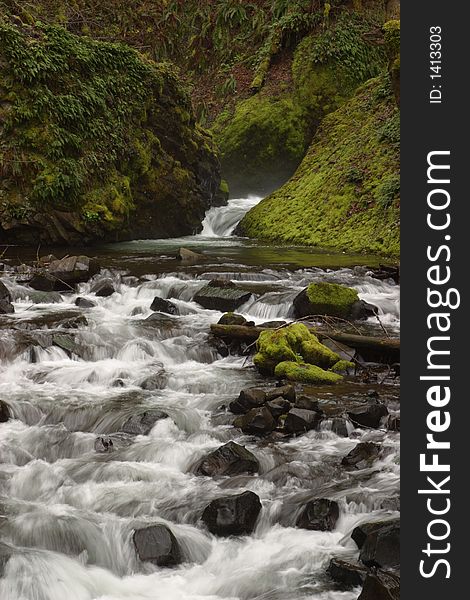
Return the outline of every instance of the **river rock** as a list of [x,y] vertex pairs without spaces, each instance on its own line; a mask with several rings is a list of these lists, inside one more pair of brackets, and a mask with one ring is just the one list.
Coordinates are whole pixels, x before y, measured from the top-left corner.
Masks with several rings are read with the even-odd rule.
[[145,390],[150,391],[158,390],[162,389],[167,385],[168,377],[165,371],[162,367],[155,373],[147,377],[140,383],[140,387]]
[[400,416],[392,415],[394,416],[390,415],[389,416],[387,420],[387,429],[390,431],[400,431]]
[[170,529],[166,525],[158,524],[136,530],[133,536],[133,540],[136,551],[141,561],[146,562],[150,562],[158,566],[173,566],[179,564],[182,558],[179,544],[176,538]]
[[106,279],[101,279],[97,281],[91,286],[90,291],[91,293],[95,293],[96,297],[108,297],[115,293],[116,289],[115,288],[114,281],[110,278],[104,278]]
[[351,560],[345,560],[337,558],[332,558],[327,570],[328,575],[337,583],[346,588],[356,587],[363,584],[369,570],[359,562]]
[[343,437],[349,437],[349,433],[347,424],[348,422],[347,420],[341,417],[335,417],[331,419],[331,431],[337,435]]
[[11,417],[11,411],[8,404],[1,400],[0,401],[0,423],[3,423],[8,421]]
[[130,446],[133,442],[133,437],[126,434],[120,433],[113,433],[115,434],[98,436],[95,440],[94,444],[94,448],[97,453],[111,453],[117,450]]
[[363,522],[356,526],[351,534],[351,537],[358,547],[360,550],[365,543],[367,536],[375,530],[392,525],[400,525],[400,520],[396,518],[386,519],[373,521],[369,521]]
[[168,314],[173,315],[179,315],[179,310],[177,306],[172,302],[163,298],[156,296],[153,301],[150,307],[151,310]]
[[362,426],[370,428],[378,428],[381,423],[382,417],[388,415],[388,410],[385,405],[378,402],[374,403],[366,403],[363,407],[359,407],[351,410],[347,413],[354,425],[360,427]]
[[271,413],[276,420],[281,416],[288,413],[292,405],[289,401],[282,397],[279,397],[274,399],[267,402],[266,406]]
[[68,290],[76,284],[88,281],[98,270],[97,265],[86,256],[81,255],[79,256],[73,256],[65,257],[59,260],[52,261],[49,266],[49,272],[55,279],[55,285],[54,289],[59,290]]
[[262,406],[267,400],[265,391],[260,388],[248,388],[240,392],[238,399],[230,403],[229,406],[230,411],[236,414],[243,414],[254,408]]
[[95,451],[99,453],[107,453],[112,452],[115,450],[113,441],[111,437],[107,436],[100,436],[95,439],[94,446]]
[[194,295],[193,300],[199,304],[204,308],[224,312],[232,312],[247,301],[251,296],[251,292],[246,291],[236,287],[233,282],[224,280],[212,280]]
[[375,459],[379,456],[380,450],[380,445],[372,442],[360,442],[342,459],[341,464],[348,469],[363,469],[371,466]]
[[264,435],[272,432],[276,427],[276,422],[268,408],[264,407],[254,408],[245,414],[235,420],[234,425],[236,427],[240,427],[244,433],[256,435]]
[[296,526],[303,529],[322,531],[330,531],[334,529],[339,516],[339,507],[336,501],[321,498],[317,498],[308,502],[303,508],[296,521]]
[[245,473],[253,474],[259,472],[259,463],[255,456],[244,447],[232,441],[215,450],[200,460],[195,469],[195,474],[213,477],[220,476],[230,476]]
[[9,314],[14,313],[14,308],[12,302],[12,298],[10,292],[1,280],[0,282],[0,314]]
[[295,407],[301,409],[315,411],[321,412],[319,410],[319,404],[318,400],[317,400],[305,395],[301,395],[296,399],[295,403]]
[[180,248],[177,252],[177,258],[183,262],[190,263],[198,262],[202,260],[206,260],[206,256],[202,254],[195,252],[185,248]]
[[292,408],[288,413],[284,425],[286,430],[290,433],[302,433],[316,428],[321,419],[320,413],[315,411],[296,408]]
[[368,573],[365,579],[362,591],[358,599],[359,600],[400,600],[400,580],[398,574],[387,572],[380,571],[373,573]]
[[56,279],[52,276],[45,272],[43,273],[35,273],[31,278],[28,283],[31,288],[39,291],[48,292],[55,290]]
[[359,558],[362,563],[369,567],[373,567],[393,569],[399,568],[400,562],[400,523],[398,518],[387,522],[380,523],[375,526],[372,525],[368,528],[366,537],[360,549],[360,554]]
[[259,497],[254,493],[250,491],[246,491],[240,494],[214,500],[207,506],[202,515],[202,519],[211,533],[220,536],[225,537],[233,535],[239,535],[252,534],[259,514],[261,510],[261,503]]
[[83,297],[77,297],[75,301],[75,305],[78,307],[83,308],[92,308],[98,305],[97,304],[97,303],[93,301]]
[[55,291],[33,291],[28,293],[29,300],[35,304],[54,304],[62,302],[62,297],[60,293]]
[[311,284],[297,295],[294,300],[294,315],[297,317],[303,317],[317,315],[322,315],[347,319],[365,319],[376,314],[377,308],[359,299],[356,291],[346,286],[333,283],[321,282]]
[[134,415],[127,420],[122,427],[120,431],[133,435],[148,435],[154,426],[156,422],[162,419],[168,418],[168,415],[162,411],[156,409],[152,409],[139,414]]
[[218,324],[223,325],[244,325],[248,322],[243,316],[238,314],[228,312],[230,313],[226,313],[219,319]]
[[266,395],[266,400],[269,401],[281,397],[291,402],[296,402],[296,395],[295,386],[288,384],[285,385],[277,386],[278,387],[268,389],[265,391]]

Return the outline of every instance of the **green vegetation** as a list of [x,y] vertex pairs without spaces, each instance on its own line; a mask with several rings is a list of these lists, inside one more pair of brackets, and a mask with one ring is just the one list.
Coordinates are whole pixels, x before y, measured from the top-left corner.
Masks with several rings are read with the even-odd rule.
[[326,384],[334,384],[342,380],[342,376],[336,373],[324,370],[317,366],[309,364],[286,361],[278,364],[275,369],[275,376],[279,378],[285,378],[290,381],[313,385]]
[[[126,237],[151,225],[153,234],[170,235],[173,228],[189,234],[197,228],[220,184],[217,161],[211,137],[195,123],[188,95],[179,83],[174,68],[144,59],[134,50],[124,45],[99,42],[70,34],[61,27],[38,24],[30,26],[0,20],[0,121],[2,125],[2,143],[0,149],[0,209],[2,220],[11,232],[36,243],[38,227],[44,241],[52,242],[104,238]],[[44,219],[50,220],[46,228]]]
[[311,315],[321,315],[326,314],[337,317],[346,318],[350,315],[352,307],[359,299],[357,291],[351,288],[338,284],[322,282],[310,284],[307,289],[307,297],[310,304]]

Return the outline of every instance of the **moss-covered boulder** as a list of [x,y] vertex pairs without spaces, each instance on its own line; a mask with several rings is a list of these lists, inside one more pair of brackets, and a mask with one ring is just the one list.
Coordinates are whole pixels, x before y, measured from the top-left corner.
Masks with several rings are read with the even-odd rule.
[[[270,375],[275,374],[281,376],[276,370],[278,364],[287,362],[299,364],[307,363],[317,366],[319,370],[315,371],[318,377],[323,369],[328,369],[337,363],[341,359],[337,354],[319,342],[317,336],[303,324],[295,323],[286,327],[261,333],[257,342],[257,352],[254,357],[254,363],[262,373]],[[328,374],[324,377],[329,381],[331,380]]]
[[219,199],[220,178],[218,161],[211,136],[196,124],[188,95],[184,90],[173,67],[152,62],[125,45],[99,42],[86,37],[74,36],[61,27],[40,24],[26,25],[0,18],[0,132],[2,143],[0,150],[0,240],[18,243],[80,243],[96,240],[115,240],[139,237],[164,237],[191,234],[200,228],[205,211]]
[[287,380],[306,384],[317,385],[330,384],[334,384],[342,380],[342,376],[336,373],[324,370],[317,366],[300,362],[285,361],[278,364],[275,369],[275,377],[289,379]]
[[325,117],[302,163],[290,180],[248,212],[237,229],[243,235],[280,242],[315,246],[350,252],[370,252],[393,256],[399,256],[399,161],[400,119],[389,75],[384,74],[362,85],[354,96],[337,110]]
[[295,316],[300,317],[323,315],[346,319],[351,318],[363,318],[374,314],[373,307],[359,300],[357,291],[352,288],[339,284],[323,282],[318,282],[311,284],[296,296],[294,300],[294,308]]
[[370,44],[366,39],[368,32],[377,28],[382,14],[344,8],[327,20],[321,12],[310,16],[312,32],[302,37],[279,70],[283,75],[268,77],[268,68],[276,63],[276,55],[287,45],[288,23],[280,22],[273,26],[272,33],[258,53],[259,69],[269,80],[263,88],[264,77],[255,77],[257,84],[252,86],[257,92],[251,97],[240,101],[220,114],[214,123],[213,130],[221,151],[222,169],[234,194],[244,194],[249,192],[268,193],[284,182],[292,175],[304,156],[313,134],[324,116],[335,110],[351,97],[359,84],[378,74],[386,66],[386,56],[382,46]]

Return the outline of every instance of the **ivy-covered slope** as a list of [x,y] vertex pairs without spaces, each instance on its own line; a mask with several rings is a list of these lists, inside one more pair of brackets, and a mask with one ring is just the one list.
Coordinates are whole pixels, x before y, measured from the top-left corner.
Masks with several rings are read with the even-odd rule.
[[145,59],[129,46],[95,41],[84,36],[75,36],[59,26],[26,25],[18,20],[0,20],[0,238],[2,242],[39,243],[74,243],[99,239],[112,240],[140,237],[163,237],[190,234],[199,228],[206,209],[217,199],[220,182],[219,165],[211,136],[196,124],[189,97],[182,88],[173,67]]
[[399,154],[400,126],[399,115],[389,75],[383,74],[360,87],[355,96],[336,111],[325,117],[307,154],[293,177],[283,186],[251,209],[239,225],[239,232],[252,237],[294,244],[312,245],[344,251],[366,251],[393,256],[399,255]]

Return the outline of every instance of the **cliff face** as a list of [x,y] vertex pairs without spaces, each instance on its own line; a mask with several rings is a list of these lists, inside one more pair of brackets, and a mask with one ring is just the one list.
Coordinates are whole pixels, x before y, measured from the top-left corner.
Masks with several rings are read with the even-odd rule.
[[0,241],[8,243],[74,243],[98,240],[114,240],[144,237],[164,237],[191,234],[198,230],[205,212],[212,204],[219,201],[220,169],[211,135],[196,124],[189,97],[181,85],[173,67],[145,59],[134,50],[124,45],[95,41],[83,36],[78,37],[57,26],[31,25],[4,20],[0,26]]

